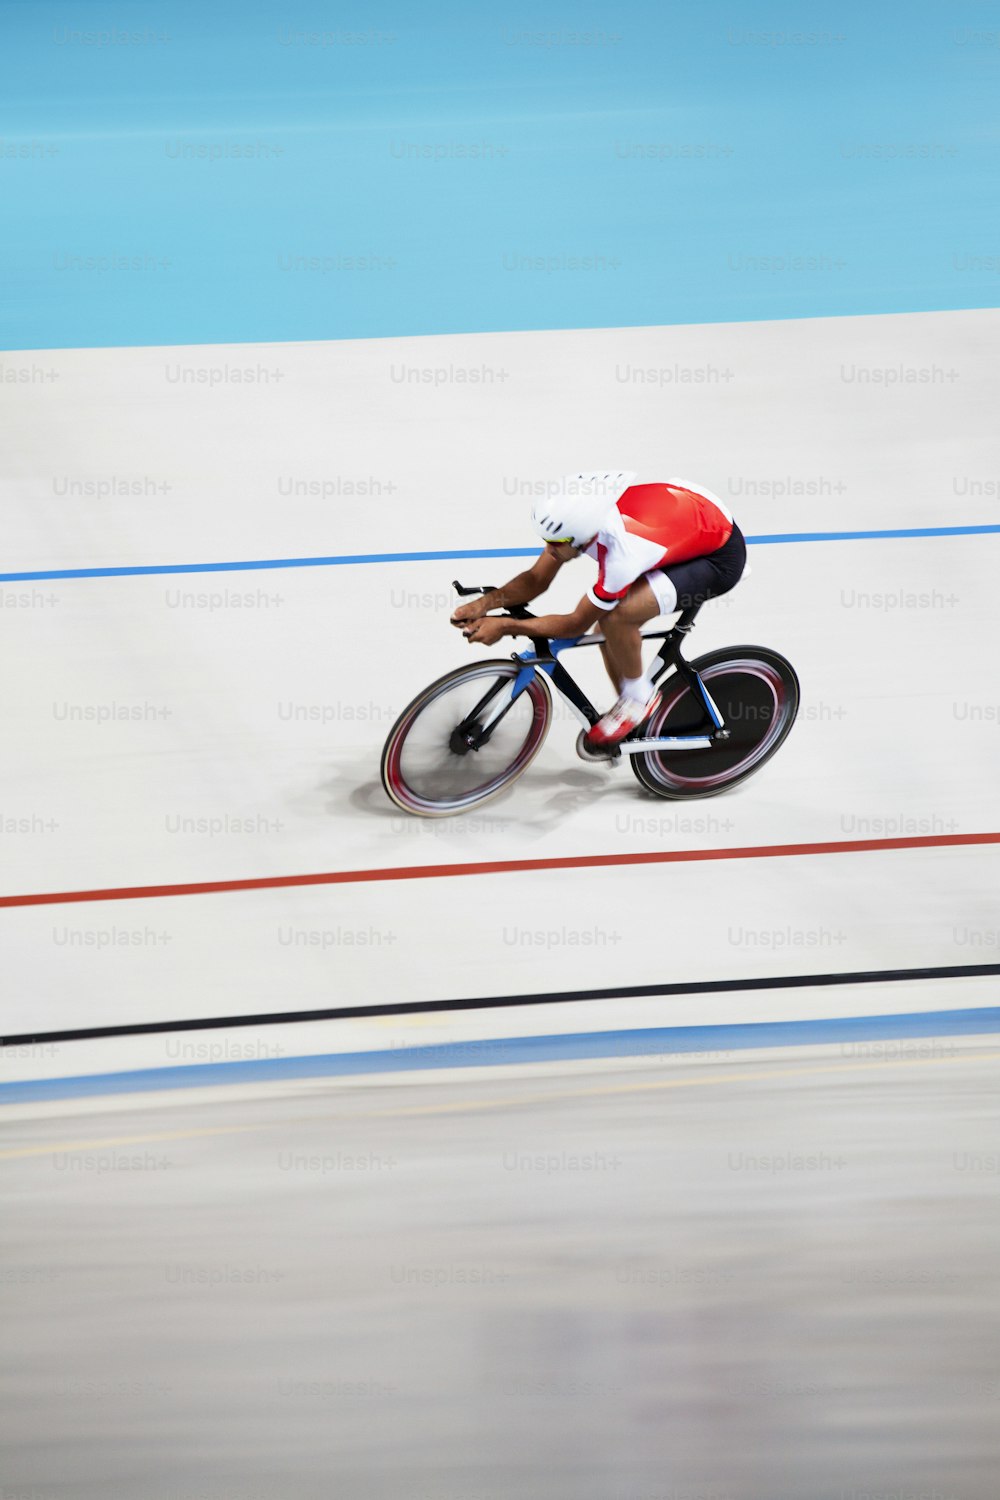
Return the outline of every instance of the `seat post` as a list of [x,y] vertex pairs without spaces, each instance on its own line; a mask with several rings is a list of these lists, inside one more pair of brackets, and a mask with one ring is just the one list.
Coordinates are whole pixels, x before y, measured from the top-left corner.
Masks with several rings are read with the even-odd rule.
[[699,603],[682,611],[674,625],[664,639],[656,657],[650,667],[651,680],[655,683],[674,665],[685,677],[690,669],[680,653],[684,638],[693,627],[701,606]]
[[693,627],[697,616],[702,606],[700,603],[686,609],[681,612],[675,625],[674,630],[682,634],[688,633]]

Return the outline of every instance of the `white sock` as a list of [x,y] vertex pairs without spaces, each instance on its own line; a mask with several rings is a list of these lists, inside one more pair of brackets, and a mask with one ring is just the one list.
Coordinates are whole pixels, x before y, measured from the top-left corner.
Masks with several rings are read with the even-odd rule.
[[641,705],[648,703],[654,694],[654,687],[644,674],[636,678],[622,678],[622,695],[627,698]]

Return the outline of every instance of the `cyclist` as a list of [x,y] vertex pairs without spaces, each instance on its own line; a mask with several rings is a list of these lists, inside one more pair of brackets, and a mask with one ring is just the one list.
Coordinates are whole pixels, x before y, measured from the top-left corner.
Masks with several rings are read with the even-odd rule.
[[[641,725],[657,708],[661,697],[642,670],[640,626],[659,615],[669,615],[731,591],[746,570],[746,541],[724,503],[707,488],[678,479],[635,485],[636,474],[625,471],[576,474],[565,479],[556,493],[534,502],[531,522],[546,546],[533,565],[502,587],[456,609],[451,619],[471,643],[489,646],[508,635],[555,639],[580,637],[600,620],[604,641],[600,649],[619,698],[590,731],[585,741],[594,748],[614,745]],[[572,612],[523,621],[488,615],[490,610],[531,602],[547,589],[562,566],[582,554],[598,562],[598,578]]]

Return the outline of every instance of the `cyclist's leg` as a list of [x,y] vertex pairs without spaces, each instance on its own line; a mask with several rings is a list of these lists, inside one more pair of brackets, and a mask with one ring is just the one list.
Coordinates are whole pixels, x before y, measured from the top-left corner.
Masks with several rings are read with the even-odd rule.
[[[622,674],[619,669],[609,642],[605,640],[600,644],[599,648],[605,668],[616,692],[621,692]],[[599,621],[593,628],[592,633],[601,633],[604,625]]]
[[[631,630],[638,641],[639,626],[663,612],[653,590],[649,586],[650,575],[646,575],[632,587],[624,600],[613,610],[606,613],[593,627],[593,634],[604,634],[605,639],[599,648],[609,677],[616,691],[621,693],[623,680],[630,675],[625,667],[635,661],[626,654],[624,661],[619,657],[621,637],[616,629],[620,625],[631,626]],[[606,629],[611,622],[611,630]],[[639,647],[641,660],[641,643]]]
[[661,614],[661,606],[646,576],[636,581],[615,608],[605,614],[602,622],[613,667],[608,666],[619,693],[616,703],[588,732],[585,743],[592,748],[607,748],[614,745],[643,722],[659,703],[660,695],[643,670],[641,625]]
[[642,666],[640,625],[658,616],[673,613],[729,591],[738,582],[744,570],[746,553],[743,536],[736,527],[725,545],[712,554],[648,573],[636,582],[618,606],[607,614],[602,622],[621,689],[618,701],[585,736],[588,746],[605,747],[615,744],[653,712],[661,698]]
[[599,624],[603,629],[615,671],[611,674],[620,690],[622,680],[639,678],[642,674],[641,637],[640,626],[662,613],[660,602],[646,575],[636,581],[626,595],[614,609],[607,612]]

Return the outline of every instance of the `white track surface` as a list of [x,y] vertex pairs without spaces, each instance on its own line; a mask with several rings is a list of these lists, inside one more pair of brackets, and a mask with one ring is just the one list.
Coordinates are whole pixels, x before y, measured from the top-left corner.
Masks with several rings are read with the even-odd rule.
[[[998,636],[997,536],[755,545],[750,576],[729,599],[704,609],[691,654],[747,640],[785,651],[801,673],[804,707],[777,760],[733,795],[686,805],[648,799],[629,772],[586,767],[574,756],[575,721],[560,711],[540,758],[512,791],[477,815],[436,823],[407,819],[390,807],[377,781],[380,746],[398,710],[429,680],[473,655],[447,623],[451,580],[501,582],[520,561],[427,562],[2,584],[3,818],[2,846],[4,891],[34,892],[442,863],[989,831],[1000,828],[1000,694],[988,644]],[[4,571],[529,545],[524,485],[574,468],[626,463],[646,478],[688,474],[727,497],[747,534],[996,522],[997,313],[969,312],[776,323],[219,348],[71,351],[7,358],[59,376],[5,389]],[[997,955],[1000,848],[978,847],[471,877],[3,910],[4,1032],[394,1001],[989,961]],[[360,1048],[534,1031],[809,1017],[995,1004],[989,983],[952,983],[724,996],[399,1022],[335,1022],[243,1036],[247,1056]],[[160,1038],[7,1051],[4,1080],[162,1064],[183,1056]],[[376,499],[282,497],[288,480],[380,488]],[[928,369],[927,384],[859,385],[851,370]],[[113,479],[139,483],[141,495],[103,499],[61,491]],[[591,565],[582,560],[563,574],[552,600],[568,604],[585,590]],[[73,710],[135,708],[139,722],[78,722]],[[175,383],[178,368],[229,371],[215,389]],[[746,493],[791,477],[821,492],[803,497]],[[580,680],[604,701],[596,653],[580,653]],[[400,381],[402,370],[450,370],[437,387]],[[179,820],[200,820],[243,832],[177,832]],[[271,372],[266,384],[233,384],[234,369]],[[457,384],[455,369],[495,372],[487,384]],[[669,372],[657,382],[636,383],[633,370]],[[857,602],[890,593],[894,607]]]

